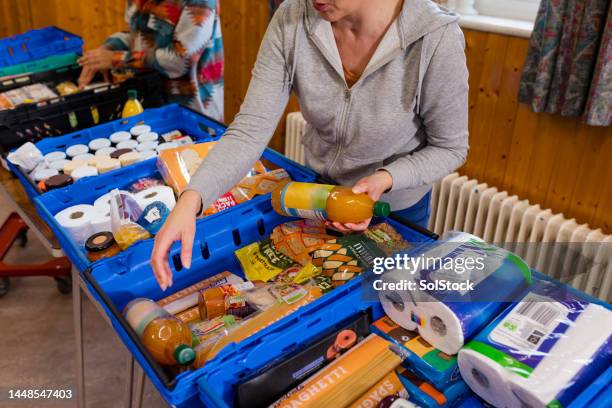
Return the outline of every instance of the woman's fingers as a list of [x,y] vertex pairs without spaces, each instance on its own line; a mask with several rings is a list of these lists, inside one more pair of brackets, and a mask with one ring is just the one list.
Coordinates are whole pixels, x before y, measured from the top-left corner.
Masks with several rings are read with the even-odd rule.
[[159,286],[165,291],[172,283],[172,272],[169,266],[168,259],[168,253],[173,242],[174,242],[174,238],[166,231],[162,228],[156,237],[150,263]]
[[183,266],[187,269],[191,268],[192,253],[195,231],[193,226],[190,226],[183,231],[181,237],[181,262]]
[[371,221],[371,218],[368,219],[363,221],[359,223],[348,223],[344,225],[347,228],[352,231],[361,232],[367,230],[368,227]]
[[86,66],[84,66],[80,76],[78,80],[78,85],[81,89],[88,85],[92,80],[95,74],[95,71],[92,71],[90,67]]

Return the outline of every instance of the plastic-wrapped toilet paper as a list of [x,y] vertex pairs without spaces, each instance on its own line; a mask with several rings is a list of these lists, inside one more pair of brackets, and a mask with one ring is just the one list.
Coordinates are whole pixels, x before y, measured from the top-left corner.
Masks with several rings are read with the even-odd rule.
[[[423,260],[452,260],[455,265],[465,265],[468,259],[478,259],[482,261],[478,268],[465,269],[460,274],[457,269],[447,269],[440,263],[431,265],[418,271],[396,270],[385,273],[382,278],[386,282],[398,282],[411,281],[417,286],[417,290],[385,290],[379,292],[382,305],[387,315],[405,329],[416,331],[434,347],[450,355],[457,354],[460,348],[507,306],[505,302],[516,300],[527,290],[531,282],[531,274],[527,265],[519,258],[510,252],[488,244],[479,238],[465,233],[452,233],[450,237],[431,246],[420,256]],[[467,287],[449,290],[435,286],[442,282],[450,282],[460,286],[469,282],[473,287],[473,291]],[[424,289],[420,290],[422,284]]]
[[172,188],[167,186],[155,186],[139,192],[135,194],[135,198],[138,203],[142,209],[153,203],[158,201],[164,204],[169,210],[173,209],[176,203],[174,193]]
[[583,295],[561,284],[544,280],[538,280],[527,295],[519,302],[508,308],[459,352],[458,361],[463,378],[478,395],[495,406],[514,408],[528,407],[567,406],[585,386],[589,384],[612,363],[612,311],[600,305],[593,303]]
[[65,209],[56,214],[55,218],[60,225],[67,231],[72,238],[79,246],[83,246],[86,240],[94,233],[91,223],[92,218],[96,215],[96,211],[92,205],[80,204]]
[[[110,209],[111,191],[99,197],[99,198],[94,201],[93,205],[96,211],[101,214],[110,214]],[[119,190],[120,193],[131,194],[127,191],[123,190]]]

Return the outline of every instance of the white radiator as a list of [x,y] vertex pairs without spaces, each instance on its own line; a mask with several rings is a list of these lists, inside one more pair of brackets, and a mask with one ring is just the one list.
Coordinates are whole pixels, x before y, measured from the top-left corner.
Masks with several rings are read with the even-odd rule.
[[432,216],[428,227],[439,234],[452,230],[464,231],[478,236],[489,242],[506,247],[519,255],[534,269],[570,284],[576,288],[608,302],[612,299],[612,235],[604,235],[600,229],[592,229],[586,224],[579,225],[575,219],[567,219],[561,214],[553,214],[550,209],[543,209],[539,204],[533,204],[484,183],[453,173],[435,184],[432,194]]
[[303,137],[305,130],[306,122],[300,112],[295,112],[287,114],[286,124],[285,147],[285,156],[301,164],[304,164],[304,148],[302,144]]

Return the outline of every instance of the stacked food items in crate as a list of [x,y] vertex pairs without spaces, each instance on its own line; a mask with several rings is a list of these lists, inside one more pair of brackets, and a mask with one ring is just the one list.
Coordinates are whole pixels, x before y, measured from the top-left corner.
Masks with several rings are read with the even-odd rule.
[[[408,243],[389,224],[383,223],[372,226],[365,232],[339,237],[332,231],[328,231],[324,222],[316,220],[297,220],[282,224],[273,229],[269,238],[237,250],[235,255],[241,266],[240,275],[227,271],[208,278],[157,302],[147,299],[136,299],[126,307],[125,314],[128,321],[141,337],[144,344],[158,362],[164,365],[200,368],[212,359],[229,343],[241,341],[317,299],[335,287],[340,286],[369,268],[373,259],[407,247]],[[180,335],[162,338],[152,338],[152,334],[161,332],[147,327],[159,316],[173,328],[172,332]],[[160,351],[169,358],[161,357]],[[162,324],[159,320],[154,325]],[[337,354],[341,354],[342,346]]]

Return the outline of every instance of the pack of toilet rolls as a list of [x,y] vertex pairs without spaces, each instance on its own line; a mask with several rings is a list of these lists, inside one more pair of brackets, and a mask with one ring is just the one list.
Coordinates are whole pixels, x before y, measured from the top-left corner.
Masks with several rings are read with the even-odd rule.
[[[508,251],[487,243],[475,236],[465,233],[451,233],[444,239],[426,247],[423,253],[410,255],[417,260],[421,260],[422,267],[418,269],[396,269],[385,272],[382,276],[382,280],[387,283],[414,282],[416,290],[407,289],[397,290],[380,290],[379,295],[383,307],[387,315],[403,328],[418,332],[420,336],[434,347],[449,355],[456,355],[463,345],[481,330],[507,306],[507,302],[516,301],[527,291],[531,283],[531,273],[529,267],[520,258]],[[459,289],[440,287],[441,282],[451,283]],[[465,265],[473,266],[466,269]]]
[[503,312],[459,352],[458,362],[463,379],[479,396],[496,407],[563,407],[570,402],[603,371],[612,364],[612,311],[603,306],[591,302],[583,295],[559,283],[546,280],[537,280],[520,302],[515,303]]

